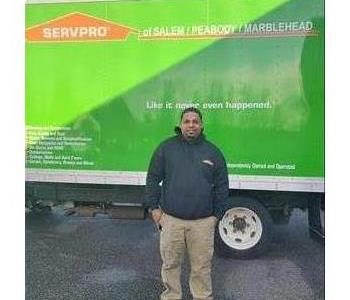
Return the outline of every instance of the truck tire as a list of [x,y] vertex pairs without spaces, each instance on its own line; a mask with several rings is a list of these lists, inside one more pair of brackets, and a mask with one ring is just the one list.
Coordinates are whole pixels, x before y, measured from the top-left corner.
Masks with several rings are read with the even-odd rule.
[[220,255],[227,257],[241,259],[254,258],[264,253],[267,249],[270,243],[272,236],[272,228],[273,226],[272,219],[267,209],[255,199],[249,198],[238,197],[230,199],[230,207],[225,213],[223,217],[217,225],[215,233],[215,252]]

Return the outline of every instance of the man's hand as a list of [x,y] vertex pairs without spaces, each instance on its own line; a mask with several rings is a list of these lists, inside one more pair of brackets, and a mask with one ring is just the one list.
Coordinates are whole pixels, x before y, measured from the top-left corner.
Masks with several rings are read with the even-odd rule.
[[153,211],[152,209],[151,215],[154,222],[158,227],[159,223],[159,222],[163,213],[161,210],[162,209],[154,209]]

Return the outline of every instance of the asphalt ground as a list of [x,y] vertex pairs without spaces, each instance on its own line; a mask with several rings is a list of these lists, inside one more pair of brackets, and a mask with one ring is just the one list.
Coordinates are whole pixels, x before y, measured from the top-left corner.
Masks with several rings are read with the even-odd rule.
[[[26,213],[26,227],[25,231],[26,245],[26,281],[25,285],[26,299],[45,300],[53,299],[116,300],[146,300],[157,299],[163,288],[160,276],[161,259],[159,253],[159,235],[150,220],[115,220],[102,215],[91,218],[64,215],[63,209],[58,207],[50,213],[41,215],[30,212]],[[269,252],[262,257],[251,260],[236,260],[214,256],[213,263],[213,287],[216,300],[300,300],[323,299],[325,294],[324,281],[324,245],[309,238],[306,213],[296,209],[291,218],[290,225],[275,226],[275,236]],[[184,300],[191,299],[188,284],[189,264],[185,258],[182,280]]]

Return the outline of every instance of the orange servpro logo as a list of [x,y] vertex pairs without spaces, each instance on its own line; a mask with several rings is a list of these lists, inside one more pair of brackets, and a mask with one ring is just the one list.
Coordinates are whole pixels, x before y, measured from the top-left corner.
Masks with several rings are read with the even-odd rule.
[[63,16],[26,29],[26,40],[36,42],[86,41],[126,40],[129,34],[137,32],[135,29],[106,20],[84,14],[79,12],[75,12]]

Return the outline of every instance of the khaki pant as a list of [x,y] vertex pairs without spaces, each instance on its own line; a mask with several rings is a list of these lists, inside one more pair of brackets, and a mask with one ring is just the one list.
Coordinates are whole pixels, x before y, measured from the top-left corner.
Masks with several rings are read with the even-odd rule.
[[188,254],[191,267],[190,280],[189,284],[191,293],[194,300],[212,300],[211,264],[214,247],[214,234],[216,222],[216,217],[210,217],[194,220],[183,220],[163,213],[160,222],[162,229],[160,235],[160,252],[163,263],[161,273],[162,279],[166,289],[161,295],[160,300],[182,299],[182,292],[180,279],[181,267],[186,248]]

